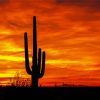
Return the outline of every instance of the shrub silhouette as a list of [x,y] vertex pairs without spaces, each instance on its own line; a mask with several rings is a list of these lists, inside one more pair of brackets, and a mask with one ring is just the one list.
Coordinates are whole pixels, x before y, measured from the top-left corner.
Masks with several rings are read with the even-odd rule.
[[28,78],[23,78],[21,74],[22,73],[16,72],[14,76],[15,77],[10,78],[8,83],[6,84],[8,85],[18,87],[29,87],[31,82],[32,81]]
[[[37,46],[37,38],[36,23],[36,16],[33,16],[33,48],[32,63],[32,68],[30,68],[29,63],[28,48],[28,41],[27,32],[24,33],[24,39],[25,53],[25,65],[26,71],[30,76],[31,74],[32,82],[32,88],[37,88],[38,86],[38,79],[43,77],[45,69],[45,51],[42,52],[41,48],[38,49]],[[37,53],[38,51],[38,55]]]

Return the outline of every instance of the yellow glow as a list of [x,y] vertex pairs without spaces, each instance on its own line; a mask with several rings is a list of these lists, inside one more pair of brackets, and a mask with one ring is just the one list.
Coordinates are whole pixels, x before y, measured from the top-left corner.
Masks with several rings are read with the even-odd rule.
[[3,49],[5,51],[13,51],[11,52],[23,51],[24,53],[24,48],[19,48],[18,46],[11,42],[3,42],[3,46],[4,44]]
[[12,31],[5,29],[7,30],[2,29],[4,30],[0,30],[0,34],[7,35],[13,34],[12,33]]
[[89,67],[87,68],[86,68],[83,70],[89,71],[100,70],[100,68],[90,67],[92,68]]
[[64,64],[77,64],[81,61],[77,61],[65,60],[48,60],[47,59],[46,64],[50,64],[54,65],[57,64],[55,65]]
[[46,64],[54,64],[58,65],[61,64],[73,64],[71,65],[75,64],[86,65],[91,64],[91,61],[85,60],[78,60],[80,61],[76,60],[65,60],[61,59],[63,60],[48,60],[47,59]]
[[1,60],[14,61],[18,62],[22,62],[26,59],[23,57],[14,56],[6,55],[0,55],[0,60]]
[[58,55],[61,54],[61,50],[51,49],[53,48],[49,49],[46,49],[46,52],[48,52],[48,54],[52,55],[50,54],[54,55]]
[[5,78],[9,77],[7,78],[11,77],[14,77],[15,73],[15,71],[9,71],[11,70],[7,71],[5,72],[7,73],[0,73],[0,77],[3,78],[7,77]]

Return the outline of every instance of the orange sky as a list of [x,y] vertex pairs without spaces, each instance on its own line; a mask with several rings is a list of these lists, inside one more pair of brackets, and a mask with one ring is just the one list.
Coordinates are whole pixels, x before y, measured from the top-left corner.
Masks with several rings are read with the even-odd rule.
[[24,43],[23,38],[24,32],[28,31],[29,41],[29,47],[30,61],[31,59],[31,50],[32,44],[31,46],[32,22],[32,16],[36,15],[37,17],[38,43],[38,47],[40,47],[44,50],[45,50],[47,55],[46,66],[46,70],[45,75],[41,81],[40,79],[40,83],[43,82],[43,84],[49,83],[52,82],[61,83],[63,82],[67,84],[91,85],[100,86],[100,4],[99,0],[0,0],[0,77],[2,78],[8,77],[12,77],[14,76],[16,72],[20,72],[23,76],[28,76],[26,72],[25,73],[24,58]]

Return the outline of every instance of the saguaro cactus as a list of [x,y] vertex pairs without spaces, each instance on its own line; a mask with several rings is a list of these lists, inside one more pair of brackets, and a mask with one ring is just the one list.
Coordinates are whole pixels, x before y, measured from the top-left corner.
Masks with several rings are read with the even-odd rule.
[[32,63],[32,67],[30,67],[29,62],[28,47],[28,41],[27,32],[24,33],[24,39],[25,53],[25,65],[26,71],[30,76],[31,74],[32,82],[32,86],[33,88],[37,88],[38,86],[38,79],[43,77],[45,69],[45,51],[42,52],[41,48],[40,47],[37,51],[37,38],[36,23],[36,16],[33,16],[33,48]]

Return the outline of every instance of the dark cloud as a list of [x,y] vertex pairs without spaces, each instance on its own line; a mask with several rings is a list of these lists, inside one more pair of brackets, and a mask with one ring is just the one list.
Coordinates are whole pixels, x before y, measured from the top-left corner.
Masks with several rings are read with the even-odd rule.
[[97,11],[95,10],[99,11],[98,10],[100,11],[100,0],[55,0],[56,2],[56,3],[65,5],[70,6],[75,6],[84,7],[88,9],[89,10]]
[[96,5],[94,4],[100,4],[100,0],[54,0],[58,3],[63,3],[72,4],[72,5],[74,4],[79,5],[77,4],[83,5],[92,4]]
[[7,4],[5,3],[9,3],[9,0],[0,0],[0,5]]
[[18,22],[18,24],[14,22],[9,22],[10,25],[14,27],[22,27],[22,24],[21,26]]
[[86,2],[86,0],[56,0],[57,3],[62,3],[75,4],[81,4]]

